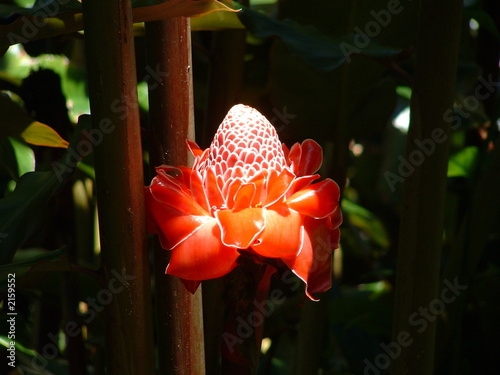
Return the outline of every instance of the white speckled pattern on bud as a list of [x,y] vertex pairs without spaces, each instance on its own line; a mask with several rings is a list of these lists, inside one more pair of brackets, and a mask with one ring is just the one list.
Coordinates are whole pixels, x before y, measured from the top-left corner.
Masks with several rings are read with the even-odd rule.
[[218,129],[210,146],[207,158],[195,168],[201,173],[210,167],[218,178],[222,177],[223,184],[239,178],[243,183],[263,170],[274,170],[279,173],[285,168],[288,168],[282,146],[275,129],[269,121],[254,108],[240,104],[233,107],[228,113]]

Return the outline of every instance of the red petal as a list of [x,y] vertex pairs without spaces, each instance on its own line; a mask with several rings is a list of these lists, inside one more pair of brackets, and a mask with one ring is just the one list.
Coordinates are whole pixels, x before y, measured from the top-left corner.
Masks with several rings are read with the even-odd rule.
[[250,207],[256,192],[256,187],[254,183],[247,184],[241,185],[239,189],[235,195],[234,201],[234,205],[233,210],[238,211]]
[[177,180],[182,180],[183,184],[186,188],[189,188],[191,184],[191,175],[194,171],[190,168],[185,166],[180,166],[178,167],[174,168],[180,172],[180,176],[174,178]]
[[206,173],[205,178],[205,192],[210,208],[221,208],[225,204],[220,190],[216,180],[216,177],[212,169],[208,169],[205,173]]
[[284,155],[285,159],[288,161],[288,156],[290,151],[288,147],[283,143],[282,144],[282,148]]
[[225,245],[241,249],[246,249],[252,244],[260,233],[264,230],[265,225],[264,208],[248,208],[236,212],[229,210],[224,210],[216,211],[215,214],[220,226],[222,234],[222,241]]
[[294,180],[292,183],[290,188],[287,192],[287,196],[289,197],[295,193],[296,192],[308,186],[314,181],[320,178],[320,175],[316,174],[314,175],[304,176],[296,178]]
[[261,207],[266,199],[267,194],[265,185],[268,177],[269,172],[267,170],[263,170],[249,180],[255,187],[255,193],[252,201],[250,205],[252,207],[257,207],[255,206]]
[[336,249],[339,248],[340,244],[340,230],[337,228],[333,230],[331,236],[331,245],[332,249]]
[[[181,190],[189,194],[190,177],[189,179],[191,169],[187,167],[175,167],[166,165],[162,165],[162,166],[155,168],[157,175],[152,181],[152,184],[155,180],[160,183],[167,183],[172,184],[176,186]],[[188,171],[183,173],[184,169],[190,170]]]
[[170,262],[166,269],[166,273],[179,277],[186,280],[205,280],[220,277],[230,272],[236,265],[236,260],[239,254],[235,249],[222,245],[220,238],[220,231],[215,219],[212,219],[201,226],[198,230],[172,250]]
[[170,179],[164,178],[160,178],[166,176],[158,176],[153,179],[151,186],[149,188],[154,199],[166,205],[171,206],[177,210],[182,212],[187,215],[204,216],[209,215],[193,198],[189,193],[189,190],[185,189],[180,189],[179,185],[178,185]]
[[331,233],[326,224],[326,219],[314,219],[306,217],[304,221],[305,234],[304,239],[303,246],[297,257],[289,259],[283,259],[284,263],[301,279],[306,283],[306,293],[309,298],[313,300],[317,300],[312,295],[316,293],[320,293],[330,289],[332,282],[332,250],[330,246],[331,238],[330,240]]
[[266,222],[265,229],[262,234],[257,240],[257,244],[252,244],[252,249],[258,254],[265,257],[274,258],[286,258],[295,257],[300,250],[302,243],[303,236],[302,223],[302,219],[301,215],[288,209],[285,205],[277,205],[266,210]]
[[292,167],[292,171],[299,177],[313,174],[319,169],[322,163],[322,150],[321,146],[311,139],[307,139],[300,144],[296,143],[291,148],[287,158],[288,162]]
[[295,177],[295,175],[287,169],[284,169],[279,175],[275,172],[269,174],[267,185],[267,192],[268,194],[265,202],[264,203],[265,206],[269,206],[277,202],[283,197],[290,187]]
[[228,209],[233,209],[234,205],[235,196],[242,184],[242,179],[241,181],[238,177],[237,179],[232,179],[232,178],[227,181],[223,190],[222,189],[222,194],[225,199],[225,204]]
[[200,156],[195,157],[195,159],[192,168],[196,170],[200,170],[199,169],[200,164],[204,164],[204,163],[208,157],[209,153],[209,149],[208,148],[204,150]]
[[321,146],[312,139],[308,139],[303,141],[301,145],[301,149],[302,149],[299,167],[298,176],[302,176],[314,174],[321,167],[323,155]]
[[164,204],[156,200],[148,187],[145,192],[145,201],[148,223],[148,232],[154,234],[158,234],[163,248],[167,249],[171,249],[190,236],[203,225],[209,221],[215,221],[215,219],[209,216],[204,216],[188,215],[180,211],[169,205]]
[[332,179],[327,179],[316,184],[311,185],[293,194],[286,202],[288,207],[302,214],[316,218],[323,218],[333,213],[337,208],[340,191],[338,186]]
[[298,177],[298,172],[300,167],[300,163],[302,151],[301,146],[299,143],[295,143],[290,150],[288,154],[288,162],[291,168],[292,168],[292,172],[296,174]]
[[194,157],[198,157],[202,155],[203,154],[203,150],[194,142],[189,140],[186,140],[186,144],[188,148]]
[[202,207],[205,211],[210,212],[210,208],[208,205],[207,197],[206,197],[200,172],[196,171],[191,172],[190,184],[191,194],[196,202]]
[[342,213],[339,205],[333,214],[332,213],[331,220],[331,228],[337,228],[342,224],[343,220]]

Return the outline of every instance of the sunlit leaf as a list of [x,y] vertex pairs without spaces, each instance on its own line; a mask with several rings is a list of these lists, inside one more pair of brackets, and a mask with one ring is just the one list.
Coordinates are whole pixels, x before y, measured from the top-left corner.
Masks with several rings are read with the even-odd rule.
[[88,177],[94,180],[95,180],[95,171],[94,167],[89,165],[82,162],[79,162],[77,166],[78,170],[79,170],[82,172]]
[[[37,353],[35,351],[27,348],[18,342],[15,344],[16,350],[19,350],[21,353],[31,355],[29,356],[33,356]],[[11,340],[6,336],[1,336],[0,334],[0,345],[6,348],[9,348]]]
[[62,138],[60,136],[55,130],[44,124],[37,121],[33,121],[21,134],[21,137],[28,143],[39,146],[55,147],[60,148],[68,148],[69,143]]
[[477,163],[477,159],[479,152],[478,148],[473,146],[466,147],[452,156],[449,161],[448,168],[447,177],[462,177],[469,178],[474,173],[475,167]]
[[198,17],[193,17],[191,20],[191,28],[193,31],[202,30],[208,30],[231,29],[244,29],[245,27],[241,22],[236,13],[232,12],[214,12]]
[[411,98],[412,90],[410,87],[406,86],[397,86],[396,89],[396,93],[400,96],[408,100],[412,99]]
[[195,17],[202,16],[214,12],[222,11],[229,12],[235,12],[237,11],[219,1],[213,0],[171,0],[157,5],[135,8],[133,10],[134,22],[147,22],[172,17],[182,16]]

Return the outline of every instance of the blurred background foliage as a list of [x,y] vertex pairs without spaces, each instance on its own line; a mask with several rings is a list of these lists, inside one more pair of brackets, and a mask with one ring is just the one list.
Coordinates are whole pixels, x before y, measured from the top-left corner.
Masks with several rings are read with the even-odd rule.
[[[344,186],[342,204],[344,215],[341,246],[334,254],[335,283],[328,296],[328,328],[316,345],[321,359],[318,374],[366,374],[366,360],[371,361],[382,351],[380,344],[391,341],[395,258],[397,251],[402,182],[388,180],[388,172],[397,175],[404,152],[409,116],[418,2],[401,1],[401,12],[391,15],[386,26],[381,25],[363,49],[355,40],[376,19],[373,13],[387,8],[388,1],[255,0],[238,15],[216,13],[193,20],[193,67],[197,142],[205,148],[230,105],[239,101],[257,108],[275,125],[283,142],[289,145],[309,137],[324,146],[323,176],[331,176]],[[16,272],[16,289],[18,364],[38,363],[44,374],[104,374],[102,304],[91,305],[98,292],[99,251],[92,153],[79,162],[73,172],[61,176],[54,167],[69,143],[75,145],[88,122],[89,107],[83,33],[78,31],[10,46],[0,59],[0,274],[3,294],[8,273]],[[442,267],[457,260],[452,250],[468,227],[463,224],[472,207],[472,196],[491,159],[498,134],[498,79],[500,7],[493,1],[465,1],[455,103],[448,114],[453,127],[449,165]],[[448,328],[446,313],[437,317],[444,328],[456,332],[440,345],[438,374],[481,374],[498,372],[500,260],[500,224],[498,212],[494,212],[494,222],[483,223],[491,228],[473,275],[451,275],[470,282],[465,296],[455,303],[460,317]],[[260,374],[292,374],[297,353],[302,292],[290,291],[276,280],[273,286],[283,288],[287,297],[267,320]],[[144,25],[136,24],[136,40],[138,92],[144,130],[148,119],[147,89],[162,79],[145,61]],[[0,24],[9,26],[25,8],[42,9],[55,1],[16,0],[0,2]],[[8,346],[6,319],[0,320],[2,359]],[[79,334],[69,338],[64,335],[64,325],[71,321],[78,322]],[[477,98],[477,88],[484,80],[493,82],[491,89],[480,89],[486,97]],[[346,55],[342,42],[359,48],[358,54]],[[58,348],[54,356],[43,352],[50,342]],[[79,8],[75,0],[59,11]],[[466,259],[459,260],[458,270],[466,270]],[[0,373],[9,373],[10,368],[2,361]],[[34,124],[35,134],[30,137],[24,132]],[[155,1],[137,1],[135,5],[151,5]],[[148,163],[147,144],[143,160]],[[447,50],[436,51],[436,59]]]

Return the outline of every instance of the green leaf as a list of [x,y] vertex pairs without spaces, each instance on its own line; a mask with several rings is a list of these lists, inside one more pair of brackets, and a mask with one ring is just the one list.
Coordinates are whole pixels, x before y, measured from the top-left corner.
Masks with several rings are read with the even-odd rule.
[[351,224],[362,229],[373,241],[384,249],[389,247],[390,243],[386,230],[381,221],[372,213],[364,208],[353,202],[344,198],[341,203],[342,210],[346,215]]
[[90,129],[90,116],[81,116],[75,132],[72,137],[70,145],[59,161],[53,165],[53,169],[45,172],[30,172],[22,175],[12,193],[0,200],[0,265],[9,263],[18,249],[38,232],[44,223],[47,215],[47,204],[52,195],[60,189],[71,175],[81,158],[77,153],[78,145],[82,131]]
[[447,177],[461,177],[470,178],[474,173],[477,162],[479,151],[477,147],[473,146],[469,146],[454,154],[450,159],[448,164],[448,168]]
[[13,137],[8,137],[0,139],[0,166],[5,168],[13,179],[17,181],[20,176],[28,172],[34,171],[35,167],[35,156],[33,151],[29,146]]
[[43,1],[36,1],[32,7],[28,8],[20,6],[4,5],[0,5],[0,17],[9,17],[14,14],[25,15],[35,15],[45,17],[51,17],[63,12],[81,9],[81,3],[76,0],[65,0],[63,4],[60,0],[45,0]]
[[327,72],[336,68],[345,62],[349,57],[352,51],[373,57],[380,57],[395,56],[399,54],[401,50],[393,48],[380,46],[372,40],[368,40],[365,47],[358,48],[357,37],[356,33],[345,36],[330,37],[320,33],[316,28],[303,26],[291,20],[279,21],[247,8],[244,8],[237,14],[241,21],[251,33],[258,37],[279,37],[286,45],[292,54],[299,56],[311,66],[320,71]]
[[81,10],[81,3],[77,0],[63,0],[65,1],[57,0],[45,0],[43,1],[36,1],[34,5],[31,9],[29,14],[34,14],[49,17],[51,17],[57,14],[64,12],[77,10]]
[[[27,13],[10,24],[4,25],[0,25],[0,48],[4,48],[14,44],[36,40],[79,31],[83,29],[83,14],[79,11],[66,11],[73,9],[72,5],[68,8],[59,8],[47,14],[48,17],[44,19],[43,25],[36,27],[40,22],[37,14],[30,14],[31,10],[27,11],[23,8],[19,8],[20,12]],[[227,12],[233,12],[235,11],[221,2],[214,0],[169,0],[169,1],[147,6],[141,6],[133,8],[133,22],[145,22],[161,20],[166,18],[179,16],[194,17],[214,12],[222,11]],[[11,16],[11,10],[3,16]],[[2,15],[1,8],[0,9],[0,15]],[[27,25],[30,26],[27,31]]]
[[16,136],[21,134],[34,120],[16,103],[6,94],[2,93],[0,96],[0,138],[10,136]]
[[61,147],[66,148],[68,144],[53,129],[46,125],[33,120],[18,104],[11,100],[9,96],[4,94],[0,94],[0,138],[8,136],[16,136],[20,135],[26,142],[38,145],[53,147]]
[[411,98],[412,91],[411,87],[405,86],[397,86],[396,88],[396,92],[399,96],[408,100],[412,99]]
[[14,191],[6,197],[0,200],[0,236],[4,236],[0,241],[0,265],[9,263],[12,259],[17,249],[39,231],[45,221],[48,200],[60,186],[60,182],[53,171],[46,172],[30,172],[23,175],[19,180]]
[[191,30],[195,31],[200,30],[209,30],[232,29],[244,29],[245,27],[241,22],[238,17],[238,13],[230,12],[214,12],[198,17],[191,18]]
[[[21,353],[26,354],[31,356],[35,356],[36,355],[36,351],[29,349],[25,347],[17,341],[16,342],[16,350],[19,350]],[[0,335],[0,345],[6,348],[9,348],[11,340],[6,336]]]
[[18,280],[35,266],[45,262],[52,262],[61,258],[66,252],[62,250],[50,251],[39,249],[30,249],[17,252],[13,263],[0,266],[0,285],[5,285],[5,282],[9,273],[15,273]]

